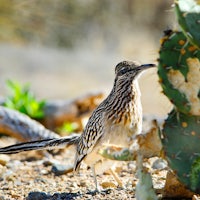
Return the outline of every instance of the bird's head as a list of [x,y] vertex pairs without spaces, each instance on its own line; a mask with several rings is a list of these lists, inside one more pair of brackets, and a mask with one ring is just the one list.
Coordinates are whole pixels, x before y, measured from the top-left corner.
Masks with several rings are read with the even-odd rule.
[[142,65],[136,62],[128,61],[124,61],[120,62],[120,63],[116,65],[115,70],[116,77],[121,78],[129,78],[133,80],[143,71],[149,68],[157,66],[154,64],[144,64]]

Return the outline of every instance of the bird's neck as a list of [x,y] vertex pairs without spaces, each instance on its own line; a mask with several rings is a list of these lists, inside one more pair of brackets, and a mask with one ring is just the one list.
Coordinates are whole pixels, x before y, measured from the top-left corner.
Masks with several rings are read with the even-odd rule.
[[112,111],[116,110],[116,112],[120,112],[120,111],[124,112],[128,111],[129,107],[130,104],[134,105],[135,104],[140,104],[140,91],[137,79],[131,80],[133,79],[127,79],[125,80],[115,80],[115,82],[112,90],[110,94],[107,99],[107,104],[110,110],[111,109]]

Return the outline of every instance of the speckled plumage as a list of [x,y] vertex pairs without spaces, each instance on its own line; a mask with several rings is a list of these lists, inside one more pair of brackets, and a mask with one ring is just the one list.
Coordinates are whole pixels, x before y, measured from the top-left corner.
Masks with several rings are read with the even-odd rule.
[[[78,170],[83,159],[89,167],[90,166],[95,168],[95,171],[99,171],[98,168],[106,168],[102,166],[104,163],[106,159],[100,156],[98,152],[104,144],[111,145],[124,146],[128,147],[132,138],[137,134],[141,132],[142,126],[142,109],[140,97],[140,92],[137,80],[137,77],[144,68],[145,70],[145,65],[141,68],[139,64],[135,62],[124,61],[118,64],[115,69],[115,73],[116,75],[113,88],[107,98],[95,109],[90,118],[78,142],[77,149],[75,164],[74,169],[76,172]],[[113,162],[109,162],[107,168],[111,167],[112,163]],[[97,168],[97,164],[101,164],[101,166]],[[146,65],[147,68],[152,65]]]

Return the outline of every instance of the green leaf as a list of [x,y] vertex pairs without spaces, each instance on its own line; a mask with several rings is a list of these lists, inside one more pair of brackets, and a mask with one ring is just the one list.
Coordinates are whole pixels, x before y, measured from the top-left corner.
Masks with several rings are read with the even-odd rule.
[[198,2],[194,0],[178,0],[175,4],[175,10],[177,15],[178,21],[185,35],[190,41],[193,45],[196,45],[199,49],[200,47],[200,6]]
[[62,126],[58,128],[58,132],[61,132],[59,133],[63,132],[68,134],[73,132],[78,128],[78,124],[76,123],[69,122],[65,122],[65,124],[64,122]]
[[30,92],[30,84],[21,85],[17,82],[14,82],[10,80],[9,79],[6,83],[8,89],[10,94],[7,96],[5,101],[4,106],[8,107],[12,109],[15,109],[23,113],[28,115],[33,118],[39,119],[44,117],[44,111],[43,109],[46,103],[44,100],[40,101],[37,100],[32,92],[31,90]]

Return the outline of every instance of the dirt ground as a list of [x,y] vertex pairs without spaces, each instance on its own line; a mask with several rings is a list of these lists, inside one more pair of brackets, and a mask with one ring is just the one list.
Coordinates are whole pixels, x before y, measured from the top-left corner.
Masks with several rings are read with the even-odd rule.
[[[32,200],[56,200],[60,199],[64,200],[73,199],[135,199],[135,186],[137,182],[137,177],[135,173],[135,161],[127,162],[119,162],[119,165],[116,169],[117,172],[124,185],[124,188],[119,188],[113,178],[109,173],[105,173],[102,175],[97,177],[100,185],[103,186],[105,191],[98,193],[94,192],[95,187],[91,171],[83,164],[79,173],[75,175],[72,171],[74,154],[73,148],[61,152],[59,155],[52,156],[45,153],[45,155],[41,152],[30,152],[22,153],[0,157],[1,162],[0,169],[0,200],[12,200],[16,199],[23,200],[21,199]],[[167,171],[166,168],[162,169],[153,169],[152,165],[158,158],[151,158],[144,164],[152,174],[154,186],[159,194],[164,185]],[[68,169],[66,173],[62,175],[56,175],[53,169],[54,163],[65,164]],[[6,139],[1,140],[1,145],[9,144],[14,139]],[[108,185],[110,189],[106,188]]]

